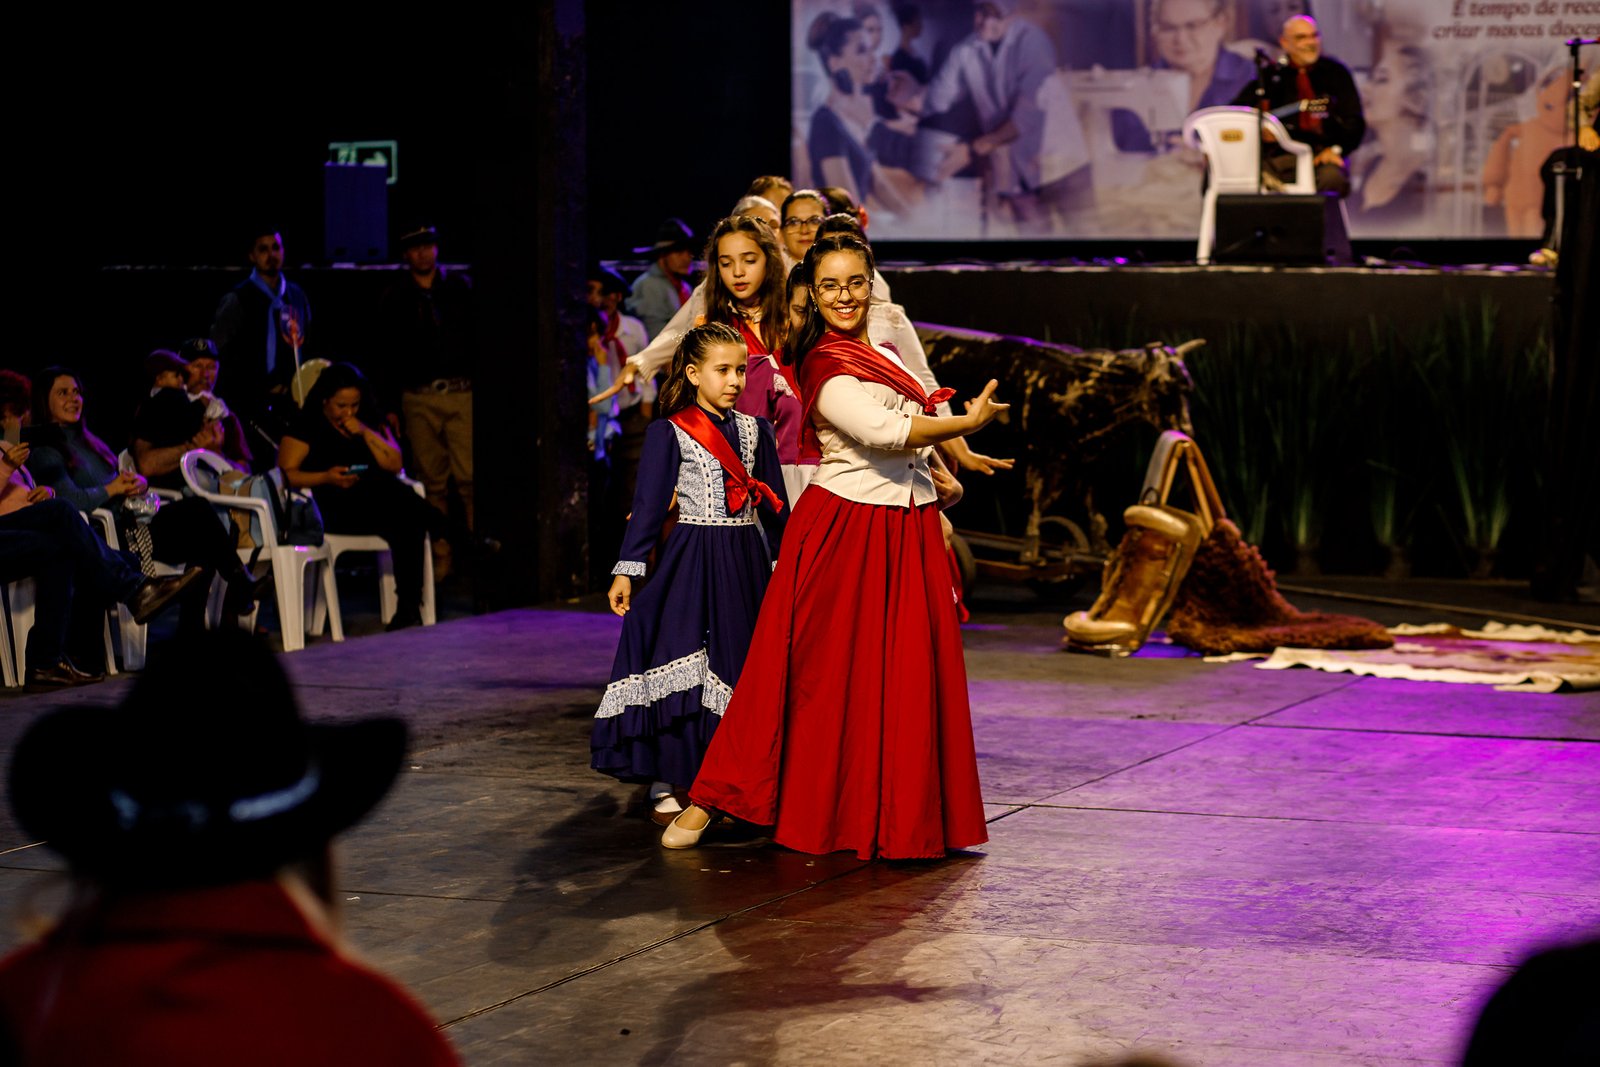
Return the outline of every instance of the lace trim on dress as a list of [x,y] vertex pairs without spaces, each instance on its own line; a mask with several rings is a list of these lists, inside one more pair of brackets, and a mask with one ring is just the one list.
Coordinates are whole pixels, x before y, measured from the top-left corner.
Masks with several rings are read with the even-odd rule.
[[680,515],[678,522],[684,525],[733,526],[752,526],[757,525],[757,520],[748,507],[745,512],[736,516],[714,516],[704,517],[688,515]]
[[621,561],[616,564],[611,573],[615,576],[644,577],[648,571],[646,562]]
[[630,706],[647,706],[667,696],[700,686],[702,706],[720,716],[726,708],[733,689],[709,669],[707,651],[703,648],[692,654],[638,674],[630,675],[609,684],[595,716],[599,718],[614,717]]

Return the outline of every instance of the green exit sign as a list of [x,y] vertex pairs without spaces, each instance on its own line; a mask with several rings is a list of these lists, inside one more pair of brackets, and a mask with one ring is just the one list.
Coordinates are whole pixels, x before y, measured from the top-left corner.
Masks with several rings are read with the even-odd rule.
[[387,184],[394,185],[398,178],[398,150],[396,140],[372,141],[330,142],[328,162],[340,165],[384,166],[388,169]]

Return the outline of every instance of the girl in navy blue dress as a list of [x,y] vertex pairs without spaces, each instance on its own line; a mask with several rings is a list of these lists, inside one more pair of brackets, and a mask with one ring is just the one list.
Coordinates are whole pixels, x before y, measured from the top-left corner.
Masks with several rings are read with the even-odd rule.
[[[681,341],[658,397],[659,418],[646,431],[632,513],[607,600],[624,622],[610,682],[594,718],[591,766],[624,781],[652,783],[653,818],[664,824],[677,815],[739,676],[774,562],[788,508],[771,424],[734,409],[745,382],[748,353],[739,329],[712,322],[690,330]],[[676,506],[675,521],[663,538],[663,526]]]

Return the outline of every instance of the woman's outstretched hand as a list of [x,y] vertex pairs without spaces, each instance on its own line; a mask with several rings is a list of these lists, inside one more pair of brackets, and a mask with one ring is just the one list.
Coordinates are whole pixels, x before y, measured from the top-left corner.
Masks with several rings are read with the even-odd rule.
[[978,453],[971,449],[963,436],[948,441],[945,446],[962,470],[988,475],[992,475],[998,470],[1009,470],[1014,468],[1014,460],[997,458]]
[[631,605],[631,578],[626,575],[616,575],[608,592],[608,603],[613,613],[620,617],[625,616]]
[[977,397],[964,403],[969,418],[974,423],[968,432],[974,432],[986,425],[1003,412],[1009,409],[1009,404],[996,402],[993,398],[998,386],[997,380],[991,379]]
[[612,384],[605,390],[589,398],[588,403],[592,405],[607,400],[621,392],[625,388],[632,385],[637,379],[639,375],[639,369],[637,365],[626,361]]

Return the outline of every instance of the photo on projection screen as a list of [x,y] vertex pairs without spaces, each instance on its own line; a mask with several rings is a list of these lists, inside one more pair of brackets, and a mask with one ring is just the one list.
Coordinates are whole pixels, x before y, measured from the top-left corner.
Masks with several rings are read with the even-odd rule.
[[[1258,47],[1277,60],[1282,22],[1295,13],[1310,13],[1320,25],[1323,53],[1342,62],[1354,75],[1367,125],[1365,140],[1348,159],[1353,189],[1347,205],[1353,237],[1457,238],[1537,237],[1542,231],[1540,166],[1571,132],[1568,38],[1600,36],[1600,0],[954,0],[914,0],[902,3],[793,0],[792,163],[796,185],[843,185],[868,206],[874,240],[1180,239],[1196,235],[1205,157],[1183,141],[1184,119],[1196,109],[1230,104],[1253,85]],[[1592,47],[1582,58],[1592,68],[1600,57]]]

